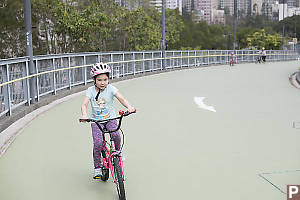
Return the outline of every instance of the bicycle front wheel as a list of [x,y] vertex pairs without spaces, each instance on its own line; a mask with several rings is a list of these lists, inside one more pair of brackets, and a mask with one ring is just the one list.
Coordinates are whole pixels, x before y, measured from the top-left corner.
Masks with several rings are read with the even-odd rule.
[[[102,168],[102,173],[101,180],[103,181],[107,181],[109,178],[109,169],[104,167],[103,165]],[[105,163],[109,163],[107,161],[107,158],[104,150],[102,150],[101,153],[102,153],[102,157],[103,161],[101,162]]]
[[114,157],[113,161],[114,163],[114,171],[115,181],[116,185],[119,198],[119,200],[126,200],[125,193],[124,181],[121,168],[120,165],[120,157]]

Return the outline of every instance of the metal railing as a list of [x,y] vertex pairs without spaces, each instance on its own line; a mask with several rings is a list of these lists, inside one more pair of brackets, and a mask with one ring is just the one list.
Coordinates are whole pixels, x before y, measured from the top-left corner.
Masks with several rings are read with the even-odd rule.
[[[70,89],[75,86],[85,84],[92,81],[89,72],[89,67],[93,64],[100,61],[110,64],[112,69],[111,78],[116,79],[120,77],[137,74],[163,70],[163,64],[162,60],[165,59],[165,68],[170,69],[188,67],[198,67],[219,64],[228,64],[230,59],[230,54],[233,50],[196,50],[192,51],[166,51],[166,57],[162,58],[162,51],[134,52],[89,53],[35,56],[34,63],[37,73],[33,75],[29,75],[28,64],[29,66],[29,58],[25,57],[5,60],[0,60],[0,116],[7,115],[11,115],[13,110],[22,105],[30,105],[30,98],[29,79],[33,77],[37,77],[36,86],[37,89],[36,94],[37,101],[43,96],[49,94],[55,95],[58,91],[66,88]],[[293,51],[266,51],[267,55],[267,61],[271,61],[294,60],[298,58],[298,54]],[[258,51],[246,50],[235,50],[236,59],[237,63],[255,62],[258,55]]]

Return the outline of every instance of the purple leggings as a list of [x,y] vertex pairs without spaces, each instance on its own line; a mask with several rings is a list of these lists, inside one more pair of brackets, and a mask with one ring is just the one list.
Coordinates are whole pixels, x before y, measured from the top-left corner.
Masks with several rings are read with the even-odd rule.
[[[103,146],[103,136],[102,132],[99,128],[95,123],[92,123],[91,126],[92,126],[93,144],[93,152],[94,166],[95,170],[96,168],[100,168],[101,158],[101,150]],[[115,144],[115,147],[118,152],[120,150],[120,146],[121,138],[119,132],[119,131],[112,133],[112,138]],[[106,128],[108,131],[116,129],[118,126],[117,121],[115,120],[111,120],[106,123]],[[105,126],[102,124],[100,124],[101,128],[102,128]]]

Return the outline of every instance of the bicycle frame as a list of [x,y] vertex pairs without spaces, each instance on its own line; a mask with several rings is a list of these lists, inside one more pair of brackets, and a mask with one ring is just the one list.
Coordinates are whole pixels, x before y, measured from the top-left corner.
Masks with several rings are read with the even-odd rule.
[[[103,134],[103,147],[101,151],[102,153],[102,150],[105,154],[105,156],[102,155],[103,165],[105,169],[108,169],[109,167],[114,183],[115,181],[115,176],[112,161],[114,156],[121,157],[120,155],[121,151],[117,152],[115,148],[115,144],[113,140],[111,139],[110,139],[111,143],[110,145],[106,144],[108,143],[105,138],[105,134]],[[121,158],[120,160],[120,165],[123,178],[124,181],[125,179],[125,177],[123,163]],[[111,132],[110,134],[110,138],[111,138]],[[110,146],[110,148],[107,147]]]

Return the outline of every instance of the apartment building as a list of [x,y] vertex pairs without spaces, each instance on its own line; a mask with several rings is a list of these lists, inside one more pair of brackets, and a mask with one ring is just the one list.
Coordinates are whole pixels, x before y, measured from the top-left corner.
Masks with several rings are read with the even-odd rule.
[[182,0],[165,0],[167,10],[168,9],[176,9],[178,8],[180,14],[182,14]]
[[[168,9],[177,9],[177,8],[179,9],[179,13],[182,14],[182,0],[165,0],[165,8]],[[150,6],[154,7],[160,11],[161,11],[162,7],[162,0],[150,0],[149,3]]]
[[195,20],[198,21],[206,21],[208,25],[209,24],[211,23],[211,19],[212,5],[212,0],[194,0],[194,10],[193,12],[195,16]]

